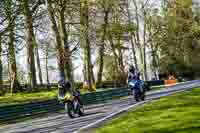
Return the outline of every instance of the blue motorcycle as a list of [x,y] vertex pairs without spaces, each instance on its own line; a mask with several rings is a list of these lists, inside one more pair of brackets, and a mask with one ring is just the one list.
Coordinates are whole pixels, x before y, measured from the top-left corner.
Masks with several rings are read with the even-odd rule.
[[132,94],[133,96],[134,94],[134,99],[135,97],[136,102],[143,101],[145,100],[145,96],[146,88],[145,82],[140,80],[131,80],[130,82],[129,80],[128,86],[130,87]]

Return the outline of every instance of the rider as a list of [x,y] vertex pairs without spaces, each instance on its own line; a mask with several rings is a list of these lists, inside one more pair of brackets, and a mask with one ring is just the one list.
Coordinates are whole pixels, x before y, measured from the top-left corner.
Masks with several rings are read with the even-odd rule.
[[129,69],[128,78],[128,83],[132,82],[131,81],[135,83],[135,87],[133,88],[130,89],[140,89],[140,80],[141,82],[140,78],[140,74],[135,68],[135,67],[131,65]]
[[129,82],[133,80],[140,80],[140,73],[137,71],[136,71],[135,67],[131,65],[129,69],[128,79],[128,83]]
[[71,89],[72,86],[71,85],[69,81],[65,81],[64,77],[61,77],[59,81],[58,82],[58,90],[59,88],[58,93],[58,99],[63,100],[67,91],[68,91],[74,95],[78,100],[81,105],[82,105],[82,103],[79,96],[80,96],[80,92],[77,90],[79,89],[75,90]]
[[64,99],[64,97],[67,91],[71,91],[70,88],[71,88],[71,84],[67,81],[65,81],[64,77],[61,77],[58,82],[58,98],[60,99]]

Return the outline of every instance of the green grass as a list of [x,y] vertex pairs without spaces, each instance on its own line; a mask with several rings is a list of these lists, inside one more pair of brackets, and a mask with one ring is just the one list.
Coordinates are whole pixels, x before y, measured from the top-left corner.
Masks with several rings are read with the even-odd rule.
[[49,91],[43,91],[22,93],[17,93],[12,95],[8,94],[4,95],[6,96],[1,96],[0,99],[0,107],[8,105],[14,105],[26,103],[40,101],[48,100],[53,99],[57,96],[57,89],[54,88]]
[[161,100],[154,101],[141,107],[134,111],[132,110],[125,114],[123,114],[118,118],[113,119],[112,121],[108,122],[102,127],[92,130],[92,133],[148,133],[200,133],[200,89],[193,89],[192,91],[183,93],[177,94],[163,98],[159,99]]

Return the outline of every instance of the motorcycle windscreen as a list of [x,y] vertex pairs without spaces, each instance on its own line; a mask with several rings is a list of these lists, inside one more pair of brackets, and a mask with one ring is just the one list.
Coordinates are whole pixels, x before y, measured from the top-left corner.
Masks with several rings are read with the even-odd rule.
[[129,84],[129,86],[133,88],[134,86],[135,88],[136,82],[137,81],[130,81]]

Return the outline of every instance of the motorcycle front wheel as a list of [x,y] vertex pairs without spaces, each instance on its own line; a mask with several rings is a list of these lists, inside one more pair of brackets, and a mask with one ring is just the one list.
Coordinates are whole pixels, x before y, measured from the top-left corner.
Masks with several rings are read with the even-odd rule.
[[65,105],[65,109],[68,114],[69,117],[71,118],[75,118],[75,111],[74,107],[73,102],[66,102]]

